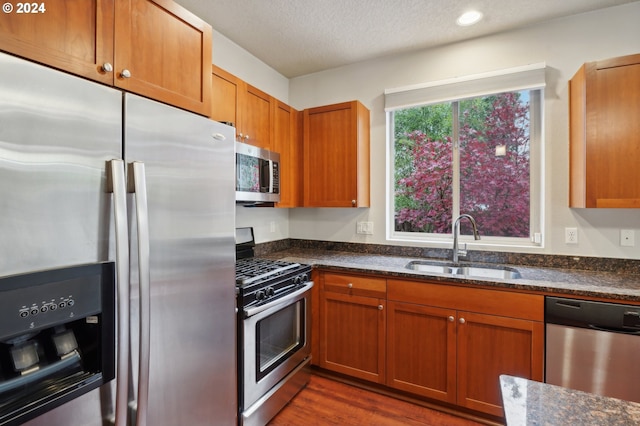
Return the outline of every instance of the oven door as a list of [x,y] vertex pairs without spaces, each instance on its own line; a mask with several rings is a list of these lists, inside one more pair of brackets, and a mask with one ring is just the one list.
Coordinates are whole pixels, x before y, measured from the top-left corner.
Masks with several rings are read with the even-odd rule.
[[244,346],[241,350],[243,377],[242,407],[246,410],[310,356],[310,330],[311,290],[314,282],[308,282],[295,291],[289,294],[264,305],[245,309],[243,325]]

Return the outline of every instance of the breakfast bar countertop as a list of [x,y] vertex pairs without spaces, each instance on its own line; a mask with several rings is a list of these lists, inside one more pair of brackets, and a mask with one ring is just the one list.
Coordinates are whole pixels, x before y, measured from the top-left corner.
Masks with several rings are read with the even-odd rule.
[[537,425],[606,425],[610,426],[635,425],[640,424],[640,404],[633,402],[601,396],[566,388],[507,375],[500,375],[500,385],[506,421],[507,426],[514,425],[522,426]]
[[[388,278],[411,279],[427,279],[431,282],[438,282],[463,285],[478,285],[506,289],[557,294],[569,297],[591,297],[640,303],[640,274],[634,270],[630,272],[613,270],[606,271],[574,268],[550,267],[542,265],[499,264],[517,269],[522,277],[517,279],[474,278],[412,270],[405,266],[410,262],[416,260],[435,260],[446,261],[446,259],[429,259],[405,256],[303,248],[292,248],[284,250],[271,252],[260,256],[275,259],[308,264],[324,269],[344,273],[366,273],[382,275]],[[575,259],[583,262],[588,268],[593,261],[588,258]]]

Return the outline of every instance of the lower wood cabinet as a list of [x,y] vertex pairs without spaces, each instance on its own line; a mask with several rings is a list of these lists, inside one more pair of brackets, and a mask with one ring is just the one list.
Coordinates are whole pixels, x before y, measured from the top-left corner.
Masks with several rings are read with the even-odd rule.
[[393,301],[389,301],[387,316],[387,348],[388,366],[386,383],[391,387],[423,396],[456,404],[456,356],[457,352],[455,310]]
[[503,416],[502,400],[499,383],[499,375],[506,374],[539,381],[543,381],[543,336],[544,330],[542,322],[467,312],[458,312],[457,337],[457,405],[497,416]]
[[544,296],[505,291],[414,281],[329,273],[320,273],[319,351],[321,367],[355,377],[380,383],[396,389],[496,416],[503,416],[499,379],[502,373],[539,381],[543,381],[544,333],[543,318]]
[[319,365],[323,368],[355,377],[379,383],[385,383],[385,366],[386,312],[385,307],[386,279],[346,275],[321,274],[319,338],[320,337]]

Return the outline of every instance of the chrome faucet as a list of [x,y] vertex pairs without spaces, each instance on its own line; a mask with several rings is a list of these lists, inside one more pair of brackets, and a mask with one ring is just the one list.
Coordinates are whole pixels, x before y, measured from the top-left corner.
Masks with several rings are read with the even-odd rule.
[[460,250],[458,240],[460,232],[460,220],[464,218],[468,219],[471,223],[475,240],[480,240],[480,236],[478,232],[477,225],[475,219],[471,215],[467,214],[461,214],[455,221],[453,227],[453,250],[452,261],[457,264],[459,260],[459,256],[467,256],[466,245],[464,250]]

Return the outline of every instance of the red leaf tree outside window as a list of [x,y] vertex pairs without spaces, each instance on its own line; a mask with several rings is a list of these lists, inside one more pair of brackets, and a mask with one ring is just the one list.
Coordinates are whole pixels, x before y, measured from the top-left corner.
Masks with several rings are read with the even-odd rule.
[[[509,237],[529,237],[530,170],[529,165],[530,134],[529,129],[529,104],[520,92],[508,92],[481,98],[462,101],[451,105],[459,105],[459,131],[460,213],[470,213],[477,220],[482,235]],[[405,132],[398,138],[404,141],[404,150],[398,150],[398,139],[396,142],[396,167],[401,169],[396,175],[396,211],[395,226],[397,231],[440,233],[450,233],[453,219],[453,146],[451,124],[441,120],[434,126],[430,117],[419,124],[414,120],[411,125],[401,125],[399,130]],[[496,155],[497,146],[504,147],[504,155]]]

